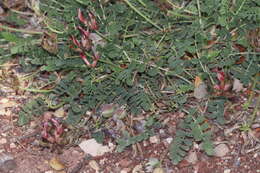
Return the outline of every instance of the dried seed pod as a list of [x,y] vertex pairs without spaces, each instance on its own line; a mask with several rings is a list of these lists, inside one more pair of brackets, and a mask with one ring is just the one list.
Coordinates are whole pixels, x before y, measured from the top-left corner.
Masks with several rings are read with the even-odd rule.
[[247,38],[250,44],[256,52],[260,52],[260,28],[256,28],[256,29],[248,31]]

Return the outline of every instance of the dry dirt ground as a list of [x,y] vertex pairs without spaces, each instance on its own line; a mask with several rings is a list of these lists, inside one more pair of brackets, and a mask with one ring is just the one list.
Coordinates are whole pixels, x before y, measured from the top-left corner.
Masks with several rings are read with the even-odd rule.
[[[194,144],[186,159],[181,162],[176,166],[171,163],[168,154],[169,143],[174,137],[176,130],[176,125],[185,115],[180,112],[169,113],[160,115],[163,126],[156,130],[156,134],[148,139],[128,148],[121,153],[118,153],[113,150],[100,156],[93,157],[85,154],[81,148],[77,145],[69,147],[63,147],[58,149],[54,147],[44,147],[40,144],[41,132],[39,119],[34,119],[29,125],[22,127],[17,126],[18,114],[22,105],[33,96],[28,92],[19,92],[13,88],[15,87],[7,84],[11,84],[18,67],[14,62],[6,66],[6,74],[11,74],[9,79],[2,80],[0,91],[0,173],[87,173],[97,172],[112,173],[127,173],[131,172],[136,173],[146,172],[185,173],[255,173],[260,172],[260,128],[259,123],[253,124],[253,128],[247,132],[239,129],[245,117],[249,116],[252,112],[255,105],[253,105],[245,112],[241,105],[247,100],[242,94],[235,97],[232,111],[226,111],[225,116],[233,121],[222,127],[215,125],[211,126],[214,132],[215,155],[210,157],[200,150],[199,144]],[[117,144],[111,139],[107,138],[104,143],[105,146],[109,143],[115,146]],[[82,140],[91,138],[89,135],[83,135]],[[258,109],[256,122],[259,122],[260,116]]]

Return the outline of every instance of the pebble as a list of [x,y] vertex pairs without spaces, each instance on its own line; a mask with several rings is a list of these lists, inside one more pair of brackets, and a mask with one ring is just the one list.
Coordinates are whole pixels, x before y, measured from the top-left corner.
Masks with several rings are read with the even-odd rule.
[[10,171],[15,169],[17,166],[17,165],[13,157],[10,155],[2,153],[1,155],[0,153],[0,172],[10,172]]
[[0,145],[6,144],[7,142],[8,141],[4,138],[3,138],[1,139],[0,140]]
[[3,14],[4,14],[4,10],[0,5],[0,15]]
[[132,173],[141,173],[142,171],[142,165],[140,164],[138,165],[136,165],[132,171]]
[[149,138],[149,141],[152,143],[157,144],[161,141],[160,140],[159,136],[155,135],[157,136],[153,136]]
[[54,173],[54,171],[50,170],[48,171],[43,172],[45,173]]
[[9,145],[11,149],[12,149],[17,147],[15,143],[12,143]]
[[124,169],[119,172],[121,173],[129,173],[131,171],[130,168],[124,168]]
[[143,141],[143,145],[144,147],[148,146],[148,142],[147,141]]
[[132,162],[132,161],[127,159],[127,158],[123,159],[119,162],[119,164],[120,166],[124,168],[128,167]]
[[195,164],[198,160],[197,153],[193,151],[194,152],[190,152],[188,155],[185,160],[186,160],[190,163]]
[[172,142],[173,138],[171,137],[165,139],[168,144],[170,144]]
[[226,155],[228,152],[229,154],[229,149],[227,145],[225,144],[221,144],[217,145],[214,149],[214,156],[218,157],[222,157]]
[[231,171],[231,169],[226,169],[225,168],[224,173],[230,173]]
[[155,168],[153,171],[153,173],[165,173],[164,169],[162,168]]

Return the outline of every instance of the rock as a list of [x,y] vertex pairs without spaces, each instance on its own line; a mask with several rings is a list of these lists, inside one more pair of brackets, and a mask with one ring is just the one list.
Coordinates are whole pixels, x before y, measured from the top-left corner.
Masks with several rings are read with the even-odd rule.
[[115,112],[117,105],[113,104],[104,104],[100,106],[100,112],[103,117],[107,118],[112,117]]
[[229,151],[229,149],[227,145],[225,144],[221,144],[217,145],[214,149],[214,156],[218,157],[222,157],[226,155]]
[[203,82],[201,82],[196,88],[195,86],[194,93],[194,97],[198,99],[201,99],[206,97],[208,93],[207,90],[207,85]]
[[0,15],[4,14],[4,10],[0,5]]
[[173,138],[171,137],[165,139],[168,144],[170,144],[172,142]]
[[17,165],[13,157],[10,155],[2,153],[1,155],[0,153],[0,172],[10,172],[10,171],[15,169],[17,166]]
[[122,173],[130,173],[131,171],[131,169],[129,168],[124,168],[124,169],[119,172]]
[[132,161],[126,158],[124,159],[122,159],[119,163],[119,165],[123,168],[127,168],[129,166],[131,166],[129,165],[133,162]]
[[190,163],[194,164],[198,161],[197,154],[196,152],[190,152],[186,158],[186,160]]
[[0,145],[6,144],[7,142],[6,138],[1,138],[0,141]]
[[155,168],[153,172],[154,173],[165,173],[164,169],[159,167],[160,168]]
[[157,144],[161,141],[160,140],[159,136],[155,135],[157,136],[153,136],[149,138],[149,141],[152,143]]
[[45,171],[44,173],[55,173],[51,170],[47,170],[49,171]]
[[231,171],[231,169],[226,169],[225,168],[224,173],[230,173]]
[[93,156],[93,157],[98,156],[100,156],[107,152],[110,152],[112,149],[107,146],[105,146],[101,144],[97,143],[95,139],[88,139],[90,140],[85,140],[80,143],[79,146],[86,154],[89,154]]

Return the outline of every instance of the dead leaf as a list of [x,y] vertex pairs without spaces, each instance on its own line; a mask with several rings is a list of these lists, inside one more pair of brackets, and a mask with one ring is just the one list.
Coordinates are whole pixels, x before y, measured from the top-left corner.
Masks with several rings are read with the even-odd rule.
[[9,9],[14,9],[18,10],[24,8],[26,4],[25,1],[26,0],[4,0],[3,3],[4,6]]
[[203,82],[199,76],[196,76],[194,84],[195,87],[194,92],[194,97],[198,99],[202,99],[203,98],[208,94],[207,89],[207,85]]
[[233,84],[232,90],[236,92],[239,92],[243,90],[244,89],[243,84],[240,82],[241,81],[235,78]]
[[58,50],[57,35],[54,33],[50,33],[44,32],[43,37],[42,35],[42,40],[41,45],[43,48],[44,49],[50,53],[55,54],[57,54]]
[[165,173],[164,169],[159,167],[157,168],[155,168],[153,172],[154,173]]
[[61,170],[65,169],[65,168],[64,164],[59,161],[61,160],[59,160],[55,157],[53,158],[49,161],[49,165],[52,166],[50,167],[57,171],[61,171]]
[[260,52],[260,28],[256,28],[256,29],[248,31],[247,38],[251,45],[254,49],[256,52]]
[[201,78],[198,76],[196,76],[194,83],[195,88],[199,86],[202,82]]
[[57,117],[61,118],[65,116],[65,112],[63,107],[62,107],[58,109],[52,114],[56,117]]
[[97,143],[95,139],[88,139],[90,140],[85,140],[80,143],[79,146],[86,154],[89,154],[95,157],[96,156],[100,156],[107,152],[111,151],[111,149],[107,146],[105,146],[101,144]]

